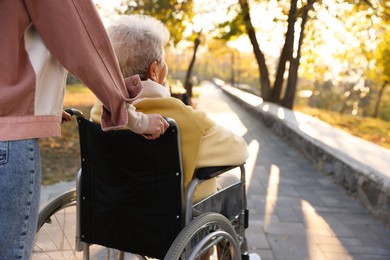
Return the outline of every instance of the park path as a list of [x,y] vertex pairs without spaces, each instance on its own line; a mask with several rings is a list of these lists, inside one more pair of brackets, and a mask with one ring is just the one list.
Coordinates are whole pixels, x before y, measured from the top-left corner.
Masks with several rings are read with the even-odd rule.
[[[219,89],[209,82],[203,82],[201,87],[196,89],[199,93],[197,109],[206,111],[211,118],[220,124],[243,136],[248,144],[250,156],[246,164],[247,178],[248,207],[250,212],[249,227],[247,231],[247,236],[250,252],[255,252],[262,256],[262,260],[302,260],[306,259],[321,260],[365,259],[369,260],[376,259],[390,260],[390,232],[364,208],[345,193],[343,189],[332,182],[332,180],[322,174],[299,153],[276,136],[258,120],[239,106]],[[42,188],[42,205],[58,194],[74,186],[72,182]]]

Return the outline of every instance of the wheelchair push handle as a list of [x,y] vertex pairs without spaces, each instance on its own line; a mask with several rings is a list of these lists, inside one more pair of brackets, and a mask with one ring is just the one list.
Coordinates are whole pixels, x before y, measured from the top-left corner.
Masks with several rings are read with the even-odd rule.
[[64,110],[66,112],[72,116],[83,117],[84,117],[82,112],[80,110],[73,108],[68,108]]

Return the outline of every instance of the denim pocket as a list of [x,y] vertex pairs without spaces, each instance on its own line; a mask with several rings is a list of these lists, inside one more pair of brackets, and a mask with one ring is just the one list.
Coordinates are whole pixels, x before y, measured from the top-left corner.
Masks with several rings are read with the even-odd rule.
[[0,141],[0,164],[5,164],[7,162],[8,156],[7,157],[8,149],[8,141]]

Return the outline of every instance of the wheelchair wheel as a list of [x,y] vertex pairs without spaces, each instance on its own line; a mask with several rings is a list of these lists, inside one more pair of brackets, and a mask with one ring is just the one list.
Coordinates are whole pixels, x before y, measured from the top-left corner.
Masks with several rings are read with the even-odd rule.
[[[76,249],[76,189],[65,193],[58,197],[49,204],[40,212],[38,221],[37,232],[35,238],[32,256],[31,260],[58,259],[83,259],[84,255],[83,251],[79,252]],[[91,245],[89,251],[89,255],[91,259],[119,259],[124,257],[119,251],[95,245]]]
[[241,259],[240,251],[237,236],[234,229],[229,220],[220,214],[214,213],[205,213],[194,219],[181,231],[172,244],[165,257],[164,260],[175,260],[180,259],[184,260],[195,259],[209,259],[210,254],[214,256],[213,259],[222,259],[226,260],[233,259]]

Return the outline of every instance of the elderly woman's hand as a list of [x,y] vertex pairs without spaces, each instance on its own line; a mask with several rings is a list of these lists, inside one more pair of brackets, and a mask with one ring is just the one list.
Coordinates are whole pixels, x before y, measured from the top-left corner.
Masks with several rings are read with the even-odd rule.
[[62,113],[62,119],[61,123],[69,122],[71,119],[71,115],[68,113],[64,111]]
[[159,137],[168,129],[169,125],[169,124],[161,115],[157,114],[150,114],[146,115],[149,117],[149,123],[148,127],[146,131],[143,135],[146,139],[155,139]]

